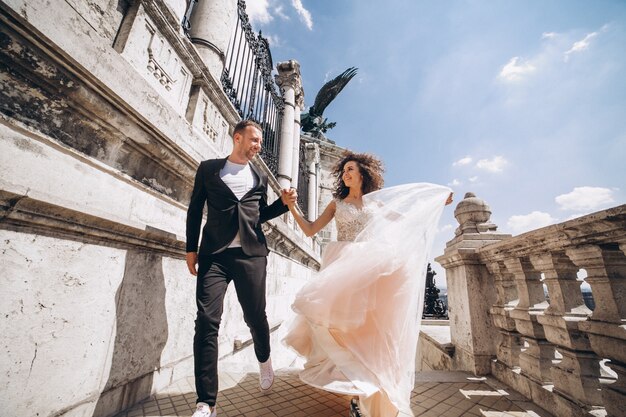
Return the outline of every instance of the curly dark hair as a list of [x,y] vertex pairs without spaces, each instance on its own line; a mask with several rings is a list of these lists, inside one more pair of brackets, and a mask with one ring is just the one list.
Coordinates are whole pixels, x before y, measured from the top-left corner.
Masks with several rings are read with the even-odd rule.
[[336,198],[343,199],[347,197],[349,193],[349,189],[345,184],[342,178],[343,171],[345,164],[351,161],[356,161],[359,171],[363,178],[362,187],[363,195],[381,189],[384,184],[383,176],[384,168],[382,163],[376,156],[366,153],[355,153],[351,151],[346,151],[340,161],[338,162],[333,170],[333,175],[335,178],[335,189],[332,194]]

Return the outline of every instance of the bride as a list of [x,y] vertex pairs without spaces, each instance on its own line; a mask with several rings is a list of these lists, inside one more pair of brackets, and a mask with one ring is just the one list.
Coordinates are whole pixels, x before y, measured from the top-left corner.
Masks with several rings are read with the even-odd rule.
[[410,395],[414,385],[415,356],[424,292],[425,269],[433,237],[444,206],[452,202],[452,194],[448,188],[426,183],[409,184],[383,189],[382,163],[372,155],[347,152],[335,168],[336,186],[334,197],[319,218],[311,223],[303,218],[293,203],[289,208],[296,221],[308,237],[324,228],[334,217],[337,228],[337,241],[329,243],[324,250],[321,269],[314,279],[299,291],[292,306],[296,315],[283,342],[307,359],[300,377],[303,382],[327,391],[359,397],[359,402],[351,401],[351,414],[375,417],[394,417],[403,412],[410,414]]

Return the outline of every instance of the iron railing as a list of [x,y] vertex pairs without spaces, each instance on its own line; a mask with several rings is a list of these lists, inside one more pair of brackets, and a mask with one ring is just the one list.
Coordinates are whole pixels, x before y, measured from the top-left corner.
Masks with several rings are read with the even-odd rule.
[[248,18],[244,0],[238,0],[238,20],[226,54],[226,60],[224,70],[221,79],[224,91],[243,119],[250,119],[256,121],[263,127],[264,140],[261,156],[274,175],[278,174],[279,137],[284,107],[284,100],[279,94],[272,78],[273,63],[267,39],[262,36],[261,31],[257,36],[253,31]]

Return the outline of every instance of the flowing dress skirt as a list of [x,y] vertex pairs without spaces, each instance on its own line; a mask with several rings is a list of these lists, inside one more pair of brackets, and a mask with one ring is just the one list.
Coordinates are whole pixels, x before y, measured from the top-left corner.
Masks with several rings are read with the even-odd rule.
[[283,342],[306,358],[305,368],[299,376],[305,383],[331,392],[359,396],[361,412],[370,417],[394,417],[401,411],[410,412],[410,394],[414,384],[415,357],[423,299],[427,257],[449,189],[429,184],[409,184],[368,194],[368,204],[375,208],[374,218],[354,242],[333,242],[325,247],[320,273],[298,293],[292,306],[296,315]]

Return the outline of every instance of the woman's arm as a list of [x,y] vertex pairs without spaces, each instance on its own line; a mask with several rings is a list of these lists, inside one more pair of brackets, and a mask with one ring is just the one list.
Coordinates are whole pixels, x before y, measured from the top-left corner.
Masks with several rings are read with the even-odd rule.
[[317,233],[323,228],[331,221],[334,216],[336,207],[335,201],[333,199],[328,205],[324,211],[315,221],[311,222],[303,218],[298,211],[295,204],[289,205],[289,209],[299,226],[305,234],[305,235],[309,237]]

